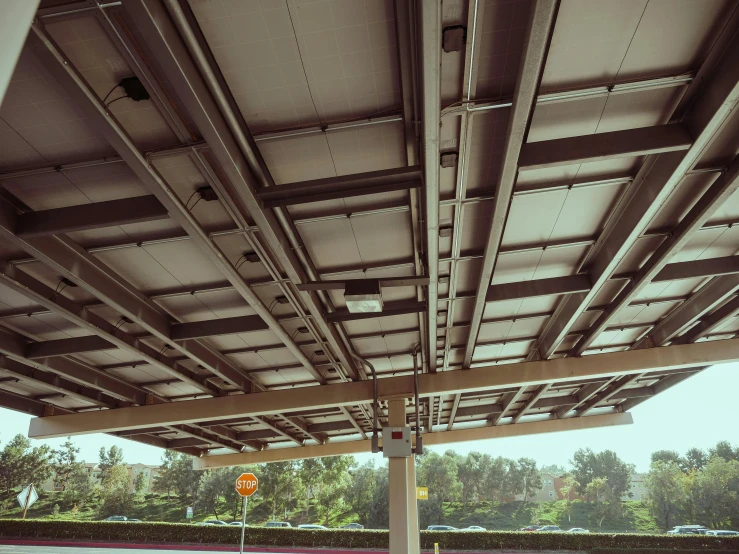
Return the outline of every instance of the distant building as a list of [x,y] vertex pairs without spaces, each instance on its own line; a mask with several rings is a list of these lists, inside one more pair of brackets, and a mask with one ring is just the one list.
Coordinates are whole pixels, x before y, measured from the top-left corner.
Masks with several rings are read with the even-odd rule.
[[[127,464],[126,467],[129,475],[130,489],[132,493],[136,477],[139,473],[143,473],[146,486],[144,491],[148,493],[153,491],[154,481],[159,474],[160,466],[155,466],[136,463],[138,464]],[[62,487],[54,475],[41,484],[41,489],[47,491],[61,491]],[[98,464],[86,463],[85,466],[87,472],[94,481],[99,482],[100,469]]]
[[[564,476],[556,476],[549,473],[541,473],[542,481],[542,487],[535,494],[528,497],[527,501],[546,502],[565,499],[562,489],[565,485],[565,480]],[[634,473],[632,477],[629,490],[632,496],[625,494],[622,498],[622,500],[640,501],[644,500],[646,493],[646,474]],[[569,500],[585,500],[584,496],[579,495],[575,490],[571,490],[569,496]],[[524,501],[524,494],[519,494],[510,500]]]

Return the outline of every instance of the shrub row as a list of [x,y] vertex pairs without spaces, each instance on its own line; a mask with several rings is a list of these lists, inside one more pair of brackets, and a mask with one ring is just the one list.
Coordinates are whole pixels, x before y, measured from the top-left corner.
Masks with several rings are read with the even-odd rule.
[[[739,552],[739,537],[648,535],[634,535],[498,532],[453,532],[421,531],[421,547],[430,551],[437,542],[442,550],[574,550],[607,552],[614,554],[640,549],[644,552],[667,551],[704,551]],[[226,544],[238,544],[241,529],[234,526],[202,526],[166,523],[86,522],[50,520],[27,520],[9,519],[0,521],[0,538],[67,539],[102,541]],[[246,532],[245,544],[260,546],[388,549],[388,532],[373,530],[313,530],[249,527]]]

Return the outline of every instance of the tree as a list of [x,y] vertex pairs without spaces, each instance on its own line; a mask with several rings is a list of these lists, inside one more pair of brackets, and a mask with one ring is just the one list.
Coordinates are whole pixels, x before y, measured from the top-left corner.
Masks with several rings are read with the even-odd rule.
[[221,498],[226,492],[225,488],[229,485],[233,488],[233,483],[227,483],[225,478],[229,472],[225,469],[217,469],[204,472],[198,487],[195,505],[200,508],[213,513],[216,519],[220,519],[218,512],[218,506]]
[[598,519],[598,527],[602,527],[602,522],[611,510],[609,509],[610,505],[608,502],[603,502],[607,493],[608,483],[608,479],[604,477],[594,477],[591,481],[585,488],[586,495],[590,498],[594,498],[595,504],[595,514]]
[[728,461],[721,456],[715,455],[708,462],[703,470],[697,474],[696,480],[697,494],[697,508],[698,516],[713,528],[721,528],[727,525],[732,515],[736,513],[739,506],[737,495],[739,488],[739,462],[732,460]]
[[721,441],[713,448],[709,449],[709,457],[719,457],[727,461],[739,461],[739,448],[735,448],[727,441]]
[[506,487],[507,473],[508,464],[506,459],[501,457],[497,457],[493,459],[491,457],[489,466],[485,470],[483,480],[481,484],[482,496],[490,501],[494,501],[502,495]]
[[346,493],[346,500],[358,517],[360,523],[368,527],[370,521],[374,497],[376,493],[376,471],[373,460],[369,460],[364,465],[350,469],[351,480]]
[[158,492],[166,492],[168,501],[170,500],[170,496],[174,488],[175,482],[175,477],[173,469],[174,463],[175,465],[176,452],[171,450],[165,450],[160,467],[159,471],[154,480],[153,489]]
[[459,480],[462,486],[461,497],[464,502],[469,502],[476,499],[480,496],[484,482],[485,472],[490,467],[490,456],[472,451],[458,463],[458,472]]
[[127,468],[122,464],[118,464],[110,467],[105,480],[101,482],[101,503],[99,509],[99,517],[106,517],[112,515],[124,515],[130,511],[133,505],[133,496],[130,491],[130,482]]
[[685,470],[702,470],[708,461],[708,456],[705,451],[697,448],[692,448],[687,451],[682,468]]
[[139,472],[136,476],[134,480],[133,486],[134,496],[139,497],[143,495],[146,490],[146,476],[143,472]]
[[605,500],[614,504],[619,503],[622,496],[630,495],[630,483],[634,468],[633,464],[628,464],[622,461],[615,452],[608,450],[599,453],[595,453],[589,449],[578,449],[573,456],[573,475],[579,484],[578,491],[587,493],[587,486],[596,478],[606,478],[606,487],[603,493]]
[[[55,481],[61,487],[62,491],[66,490],[75,475],[80,473],[85,470],[84,462],[78,460],[78,455],[80,451],[72,442],[70,436],[60,449],[54,451],[53,456],[53,467],[55,475]],[[75,477],[75,481],[79,480]]]
[[420,518],[423,527],[433,523],[440,524],[443,517],[443,502],[457,500],[461,494],[462,486],[458,478],[458,469],[456,457],[452,451],[448,451],[442,456],[435,452],[431,451],[424,455],[420,463],[418,484],[429,488],[429,499],[420,505]]
[[33,482],[40,483],[46,480],[51,474],[49,463],[51,456],[51,451],[48,446],[32,447],[29,439],[19,434],[9,441],[0,453],[0,478],[7,494],[13,488]]
[[541,473],[551,474],[555,477],[560,477],[566,474],[567,472],[566,468],[557,464],[550,464],[541,467]]
[[260,480],[260,492],[265,500],[270,509],[271,516],[274,521],[277,514],[282,512],[291,498],[291,486],[299,477],[296,475],[297,463],[292,461],[265,464],[261,471],[262,477]]
[[530,458],[520,458],[517,462],[517,466],[519,474],[519,478],[522,485],[522,490],[524,497],[524,502],[528,501],[528,497],[536,494],[543,487],[543,481],[540,473],[537,467],[536,461]]
[[155,479],[154,484],[154,490],[167,493],[168,501],[172,492],[178,495],[180,502],[183,504],[189,503],[194,497],[198,487],[201,474],[193,469],[192,464],[192,458],[186,454],[173,451],[165,451],[160,468],[159,473]]
[[307,516],[310,510],[311,501],[315,498],[317,490],[320,485],[321,469],[321,464],[319,458],[311,458],[302,460],[297,470],[298,475],[304,487],[305,499],[305,510],[304,514]]
[[682,461],[678,452],[670,450],[658,450],[651,454],[651,463],[659,462],[668,463],[673,463],[681,467],[682,465]]
[[107,452],[104,447],[101,447],[99,453],[99,459],[98,466],[100,470],[99,476],[100,482],[105,481],[111,468],[116,465],[120,465],[124,463],[122,449],[116,446],[111,446]]
[[[387,465],[378,468],[375,472],[375,477],[374,492],[370,509],[369,526],[376,529],[387,529],[389,524],[388,470]],[[419,502],[419,509],[420,511],[419,516],[423,522],[423,507],[427,502]]]
[[348,470],[355,460],[350,456],[334,456],[320,459],[321,463],[321,485],[316,495],[318,516],[323,520],[324,525],[328,525],[330,517],[335,515],[341,511],[344,504],[344,496],[349,487],[349,475]]
[[646,504],[651,514],[663,530],[671,529],[677,522],[685,496],[683,485],[684,475],[676,462],[658,460],[652,463],[646,482]]
[[67,506],[75,506],[81,510],[87,503],[91,501],[95,492],[96,487],[94,482],[83,463],[80,463],[75,465],[68,477],[65,488],[62,494],[64,502]]
[[572,475],[568,475],[564,478],[564,482],[559,491],[562,495],[565,501],[565,511],[569,521],[571,522],[573,493],[579,488],[579,484]]

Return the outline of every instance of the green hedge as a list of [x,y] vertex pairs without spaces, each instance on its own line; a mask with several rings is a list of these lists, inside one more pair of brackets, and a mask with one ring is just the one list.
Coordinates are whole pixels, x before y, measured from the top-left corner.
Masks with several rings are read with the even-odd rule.
[[[739,537],[718,537],[694,535],[684,536],[658,535],[540,533],[512,532],[453,532],[421,531],[421,542],[424,549],[432,550],[434,543],[439,543],[441,550],[573,550],[590,551],[601,549],[616,554],[628,549],[641,549],[645,552],[666,551],[739,551]],[[25,520],[9,519],[0,521],[0,538],[69,539],[103,541],[227,544],[237,544],[240,536],[240,527],[202,526],[166,523],[86,522],[49,520]],[[249,527],[246,533],[246,544],[258,546],[360,548],[375,549],[388,549],[388,531],[364,530],[313,530]]]

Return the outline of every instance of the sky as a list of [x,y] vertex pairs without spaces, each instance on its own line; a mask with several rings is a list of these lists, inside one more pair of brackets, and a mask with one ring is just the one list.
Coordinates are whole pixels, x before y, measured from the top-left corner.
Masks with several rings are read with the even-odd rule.
[[[713,366],[632,409],[634,424],[623,426],[458,443],[433,449],[442,452],[451,448],[462,454],[476,451],[509,458],[529,457],[534,459],[541,465],[555,464],[567,467],[574,451],[579,448],[590,447],[596,452],[608,449],[614,450],[624,461],[635,464],[637,472],[647,472],[652,451],[663,449],[675,450],[681,453],[692,447],[707,449],[723,439],[738,444],[736,425],[739,420],[739,363]],[[100,447],[118,446],[123,448],[126,463],[159,464],[164,450],[101,434],[74,436],[73,440],[81,450],[81,457],[87,462],[97,462]],[[27,434],[31,416],[0,408],[0,447],[18,433]],[[66,439],[32,440],[33,445],[46,444],[58,448]],[[382,455],[362,454],[355,457],[360,464],[375,456],[380,464]]]

